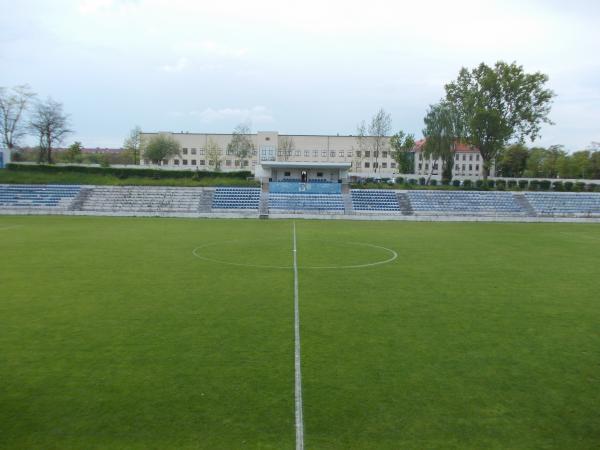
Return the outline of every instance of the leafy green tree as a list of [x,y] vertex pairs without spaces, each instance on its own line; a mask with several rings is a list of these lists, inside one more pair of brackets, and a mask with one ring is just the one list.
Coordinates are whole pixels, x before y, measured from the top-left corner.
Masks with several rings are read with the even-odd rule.
[[151,137],[144,149],[144,158],[149,160],[155,164],[160,164],[161,161],[177,155],[180,155],[181,149],[179,142],[169,135],[161,134]]
[[452,173],[456,144],[461,138],[463,133],[461,123],[457,112],[454,108],[452,104],[443,101],[435,105],[431,105],[424,119],[425,127],[423,130],[423,135],[425,139],[424,154],[427,158],[431,156],[434,160],[440,159],[442,164],[441,170],[443,183],[449,183],[452,178]]
[[398,165],[398,172],[404,174],[409,174],[414,172],[414,154],[413,150],[415,146],[415,142],[414,135],[399,131],[390,138],[390,146],[392,149],[392,156]]
[[65,162],[75,163],[76,162],[81,162],[82,158],[82,142],[76,141],[68,147],[63,156]]
[[240,162],[240,167],[244,167],[244,161],[249,159],[255,149],[255,147],[250,136],[251,132],[249,125],[243,123],[236,126],[232,134],[232,138],[227,147],[227,153],[235,156]]
[[527,160],[529,156],[529,151],[525,145],[518,143],[509,146],[501,150],[496,167],[498,173],[502,176],[509,177],[522,177],[527,165]]
[[479,149],[483,160],[483,178],[487,178],[491,165],[501,149],[512,141],[523,142],[527,138],[534,140],[539,136],[542,124],[552,123],[548,117],[554,93],[544,87],[548,80],[548,76],[539,72],[529,74],[524,72],[523,67],[514,63],[508,64],[499,60],[492,68],[483,63],[474,69],[461,68],[457,79],[445,86],[446,98],[456,109],[464,128],[466,141]]
[[123,146],[125,152],[132,162],[135,165],[139,164],[140,156],[142,149],[142,141],[141,137],[142,131],[140,126],[135,126],[130,132],[129,136],[125,140]]

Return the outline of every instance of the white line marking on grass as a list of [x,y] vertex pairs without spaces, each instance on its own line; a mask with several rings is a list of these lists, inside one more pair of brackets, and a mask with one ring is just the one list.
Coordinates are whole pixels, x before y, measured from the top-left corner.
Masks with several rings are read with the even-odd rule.
[[304,431],[303,416],[302,393],[301,368],[300,326],[299,309],[298,280],[297,248],[296,239],[296,229],[294,220],[293,225],[293,258],[294,280],[294,321],[295,343],[295,415],[296,437],[296,450],[304,450]]
[[[368,243],[352,242],[346,242],[341,244],[369,247],[382,250],[383,250],[389,253],[390,257],[384,260],[361,264],[353,265],[312,266],[298,266],[302,269],[351,269],[372,267],[389,263],[397,259],[399,253],[389,248]],[[200,251],[204,248],[228,243],[243,242],[239,240],[227,241],[210,243],[194,248],[192,251],[193,256],[206,261],[227,265],[268,269],[290,269],[294,266],[265,265],[242,263],[212,258],[202,255]]]

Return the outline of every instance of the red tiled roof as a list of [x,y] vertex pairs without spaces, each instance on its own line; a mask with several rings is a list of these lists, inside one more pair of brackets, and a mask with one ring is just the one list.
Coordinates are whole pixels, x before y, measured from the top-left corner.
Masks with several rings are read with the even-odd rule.
[[[476,148],[467,144],[458,142],[456,145],[455,151],[457,152],[464,153],[479,153],[479,150]],[[415,142],[415,150],[420,152],[422,148],[425,143],[426,139],[420,139]]]

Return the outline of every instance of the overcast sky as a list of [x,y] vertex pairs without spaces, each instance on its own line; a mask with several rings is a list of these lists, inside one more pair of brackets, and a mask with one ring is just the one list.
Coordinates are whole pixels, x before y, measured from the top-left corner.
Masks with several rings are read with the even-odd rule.
[[544,128],[541,145],[563,144],[570,150],[582,149],[600,138],[600,2],[591,0],[497,1],[473,0],[434,1],[274,0],[92,0],[70,1],[0,0],[0,87],[26,83],[42,97],[50,96],[63,103],[75,131],[67,143],[80,139],[86,147],[120,146],[128,131],[137,124],[147,131],[229,132],[240,121],[251,120],[253,130],[271,130],[292,134],[355,134],[357,123],[372,116],[381,106],[392,114],[394,131],[402,129],[421,137],[422,119],[428,106],[444,96],[443,84],[454,79],[462,66],[472,67],[481,62],[516,61],[528,71],[542,71],[550,76],[549,87],[557,93],[551,116],[556,125]]

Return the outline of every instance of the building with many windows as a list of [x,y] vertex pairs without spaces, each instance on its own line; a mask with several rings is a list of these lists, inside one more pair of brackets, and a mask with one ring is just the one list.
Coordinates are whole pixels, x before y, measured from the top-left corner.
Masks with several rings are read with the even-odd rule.
[[[393,157],[388,137],[378,140],[370,136],[360,138],[352,135],[285,135],[272,131],[260,131],[249,136],[254,145],[255,150],[247,160],[241,160],[227,151],[227,147],[232,138],[232,134],[194,133],[142,133],[142,140],[146,141],[158,134],[166,134],[177,140],[181,147],[181,154],[161,162],[163,166],[204,170],[213,170],[215,166],[214,161],[210,161],[206,151],[209,142],[216,144],[220,150],[219,165],[221,170],[228,171],[245,169],[255,173],[258,165],[264,162],[339,164],[349,165],[348,176],[371,177],[391,177],[399,175],[397,164]],[[479,177],[482,172],[482,162],[478,150],[464,145],[457,145],[454,175],[468,177]],[[424,140],[420,140],[414,148],[414,173],[404,175],[441,177],[441,161],[424,158],[422,151]],[[142,165],[152,164],[148,160],[141,160]]]

